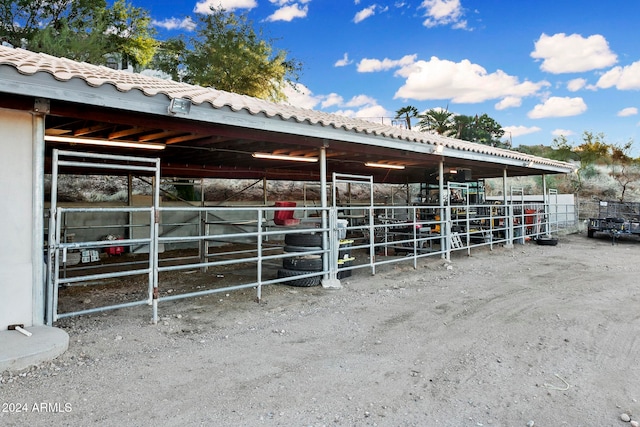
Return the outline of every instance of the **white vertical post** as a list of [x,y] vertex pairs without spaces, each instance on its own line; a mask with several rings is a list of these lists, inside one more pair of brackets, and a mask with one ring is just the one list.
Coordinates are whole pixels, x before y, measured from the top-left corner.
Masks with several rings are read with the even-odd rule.
[[[321,228],[326,229],[328,224],[327,211],[327,194],[326,187],[327,183],[326,176],[326,149],[324,146],[319,149],[320,183],[321,215]],[[323,235],[322,244],[323,250],[327,248],[328,240],[328,233],[323,230]],[[323,258],[323,270],[326,272],[330,262],[330,257],[325,255]],[[327,274],[322,279],[328,279]]]
[[503,204],[506,205],[508,204],[507,191],[507,172],[506,167],[503,171]]
[[258,209],[257,224],[257,252],[258,256],[257,271],[257,284],[258,282],[256,300],[259,303],[262,297],[262,290],[263,260],[262,256],[263,252],[262,239],[262,234],[263,224],[262,224],[264,212],[262,208]]
[[337,261],[338,247],[339,243],[337,238],[335,229],[336,225],[337,209],[333,208],[330,210],[331,216],[330,221],[328,217],[327,188],[326,147],[322,146],[319,155],[320,166],[321,220],[321,225],[324,230],[330,225],[329,232],[323,230],[323,236],[322,243],[323,250],[330,249],[323,257],[323,271],[329,271],[329,274],[325,274],[322,279],[322,286],[326,288],[340,288],[341,286],[339,279],[337,279]]
[[46,285],[45,268],[43,254],[44,222],[44,162],[45,144],[44,140],[45,126],[44,122],[45,118],[44,114],[33,113],[32,140],[33,178],[32,207],[32,223],[33,227],[32,234],[32,284],[33,288],[32,303],[32,324],[35,326],[44,324],[45,320],[45,293]]
[[151,281],[150,288],[152,288],[152,308],[153,324],[157,324],[158,320],[158,300],[159,296],[158,279],[158,248],[160,212],[159,213],[160,201],[160,159],[156,159],[155,166],[155,173],[153,181],[153,203],[150,228],[151,240],[149,247],[149,261],[151,269]]
[[451,231],[448,204],[447,202],[448,198],[448,194],[445,194],[444,179],[444,160],[441,160],[439,164],[439,177],[438,181],[439,189],[440,222],[440,232],[441,236],[440,240],[441,250],[444,250],[442,257],[449,261],[451,252],[450,243]]
[[513,213],[512,209],[509,209],[509,201],[507,195],[507,170],[506,167],[503,171],[503,200],[505,217],[504,221],[505,235],[506,246],[510,248],[513,244],[513,235],[512,233],[513,219],[512,217]]
[[546,174],[542,174],[543,194],[543,221],[545,232],[545,234],[549,234],[550,229],[548,223],[549,219],[548,214],[550,209],[548,205],[550,202],[550,198],[547,197]]
[[47,307],[46,324],[51,326],[54,320],[54,293],[58,291],[54,289],[54,280],[53,273],[58,271],[57,266],[52,264],[59,259],[56,253],[57,249],[56,217],[57,211],[57,196],[58,174],[58,165],[59,153],[57,149],[53,149],[52,156],[52,171],[50,197],[49,219],[48,242],[48,255],[47,294]]

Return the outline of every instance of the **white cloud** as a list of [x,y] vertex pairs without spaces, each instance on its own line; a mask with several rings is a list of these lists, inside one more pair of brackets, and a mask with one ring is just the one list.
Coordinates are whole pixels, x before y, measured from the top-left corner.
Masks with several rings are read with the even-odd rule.
[[463,15],[463,10],[459,0],[423,0],[419,8],[422,8],[426,9],[423,25],[429,28],[437,26],[447,25],[451,25],[455,28],[461,29],[466,28],[467,22],[462,19]]
[[620,90],[636,90],[640,89],[640,60],[627,66],[621,67],[615,67],[602,75],[596,84],[597,88],[609,88],[614,86]]
[[351,117],[356,117],[356,113],[358,113],[354,110],[338,110],[331,112],[331,114],[342,115],[342,116]]
[[413,54],[414,55],[406,55],[398,60],[394,60],[386,58],[382,60],[365,58],[361,60],[357,67],[357,71],[363,73],[368,72],[372,72],[385,71],[394,68],[405,67],[409,66],[415,62],[417,55]]
[[334,66],[337,67],[341,67],[349,65],[354,62],[348,58],[348,53],[344,53],[343,58],[335,62]]
[[567,36],[564,32],[549,36],[543,33],[535,44],[535,50],[530,54],[532,58],[542,59],[541,70],[555,74],[581,72],[604,68],[614,65],[617,61],[617,56],[609,48],[608,41],[601,35],[593,35],[585,38],[578,34],[574,34]]
[[302,83],[297,83],[293,89],[290,85],[285,85],[284,90],[287,100],[281,103],[301,108],[312,109],[322,109],[335,109],[330,113],[350,117],[359,118],[379,123],[383,123],[390,124],[383,119],[387,119],[394,114],[378,104],[376,99],[364,94],[354,96],[347,101],[342,96],[337,93],[330,93],[326,95],[316,95]]
[[256,0],[202,0],[197,3],[193,11],[197,13],[207,14],[211,13],[211,8],[216,9],[220,7],[228,11],[233,11],[237,9],[251,9],[258,6]]
[[179,29],[189,31],[194,31],[196,27],[196,23],[192,19],[191,17],[188,17],[181,19],[173,17],[172,18],[168,18],[161,21],[153,20],[152,25],[170,30]]
[[333,114],[344,115],[342,116],[357,118],[376,123],[390,124],[388,119],[384,120],[392,114],[380,105],[371,105],[373,106],[368,106],[359,110],[347,109],[349,110],[339,110],[332,113]]
[[502,128],[505,132],[505,138],[508,134],[511,137],[516,137],[534,133],[541,131],[541,128],[535,126],[531,127],[526,127],[521,125],[519,126],[506,126]]
[[296,18],[303,18],[307,16],[308,12],[308,6],[306,5],[301,7],[298,3],[294,3],[294,4],[283,6],[270,15],[264,20],[271,22],[282,21],[289,22]]
[[375,13],[376,5],[372,5],[356,13],[353,20],[356,24],[374,15]]
[[331,94],[325,96],[324,99],[321,104],[321,108],[328,108],[330,107],[343,105],[344,101],[343,97],[335,93],[331,93]]
[[534,119],[554,117],[564,117],[575,116],[583,113],[587,110],[587,106],[582,97],[568,98],[570,97],[551,97],[543,103],[537,105],[528,113],[528,117]]
[[343,97],[336,93],[331,93],[327,95],[314,95],[307,87],[302,84],[298,83],[294,89],[287,85],[284,90],[287,100],[285,103],[297,107],[309,109],[315,109],[319,104],[322,109],[334,107],[340,109],[331,113],[352,117],[355,117],[380,122],[383,117],[388,117],[392,114],[377,103],[377,100],[367,95],[359,95],[352,97],[349,101],[345,102]]
[[576,133],[571,130],[563,129],[556,129],[551,132],[551,134],[554,136],[558,137],[563,136],[568,137],[566,136],[571,136],[575,134]]
[[437,106],[437,107],[430,108],[426,108],[418,114],[422,114],[423,115],[432,110],[436,112],[444,112],[448,111],[452,113],[454,116],[458,116],[460,114],[455,113],[454,111],[450,111],[447,105],[447,108],[445,108]]
[[369,96],[365,95],[358,95],[353,97],[344,105],[347,107],[358,107],[376,105],[377,101]]
[[295,84],[295,89],[289,85],[285,85],[283,90],[287,98],[286,104],[301,108],[312,109],[316,107],[321,101],[321,98],[313,95],[313,93],[304,85],[300,83]]
[[638,114],[638,108],[634,107],[628,107],[621,110],[617,113],[617,116],[622,117],[626,117],[636,115]]
[[522,102],[522,97],[507,96],[497,103],[495,105],[496,110],[503,110],[508,108],[512,108],[521,106]]
[[567,89],[572,92],[574,92],[578,91],[586,86],[587,80],[583,78],[577,78],[570,80],[567,84]]
[[304,108],[312,108],[319,104],[323,110],[332,107],[338,108],[337,112],[332,110],[332,114],[337,114],[349,117],[359,118],[380,123],[386,118],[390,117],[392,113],[388,111],[383,107],[379,105],[376,99],[366,95],[359,95],[352,97],[349,101],[345,102],[343,97],[336,93],[331,93],[327,95],[321,95],[315,96],[303,85],[299,84],[299,89],[297,92],[290,89],[285,92],[289,98],[288,104]]
[[526,81],[520,82],[517,77],[511,76],[498,69],[495,73],[489,73],[482,67],[467,60],[463,60],[457,63],[433,57],[428,61],[418,61],[397,71],[396,74],[407,79],[397,91],[393,98],[424,100],[435,100],[450,99],[455,103],[478,103],[493,99],[502,99],[499,105],[503,108],[517,105],[518,99],[538,93],[541,89],[550,85],[547,81],[536,82]]
[[388,117],[392,114],[383,107],[377,104],[375,105],[369,105],[364,107],[357,111],[355,117],[364,119],[370,121],[383,123],[385,117]]

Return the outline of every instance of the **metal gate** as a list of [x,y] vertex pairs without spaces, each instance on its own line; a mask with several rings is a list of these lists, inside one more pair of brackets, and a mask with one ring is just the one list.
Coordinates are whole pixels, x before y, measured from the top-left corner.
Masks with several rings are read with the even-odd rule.
[[[48,325],[61,318],[145,304],[153,305],[154,317],[156,319],[158,279],[156,263],[157,249],[160,167],[160,159],[66,151],[54,149],[52,156],[51,199],[49,213],[48,243],[45,257],[47,264],[46,321]],[[152,189],[153,196],[151,206],[145,207],[92,208],[70,208],[58,206],[58,183],[61,170],[70,171],[83,169],[90,168],[113,172],[153,176]],[[146,298],[140,300],[94,307],[78,311],[58,313],[58,294],[60,288],[99,280],[146,274],[147,280]],[[80,242],[73,241],[68,230],[67,218],[76,213],[90,214],[98,217],[108,215],[120,217],[125,224],[117,224],[131,229],[133,215],[143,215],[148,217],[149,236],[141,238],[126,237],[116,240],[90,239]],[[68,275],[66,269],[70,256],[92,256],[99,251],[136,246],[147,246],[149,250],[148,261],[141,267],[133,263],[126,270],[94,273],[87,271],[74,275]]]

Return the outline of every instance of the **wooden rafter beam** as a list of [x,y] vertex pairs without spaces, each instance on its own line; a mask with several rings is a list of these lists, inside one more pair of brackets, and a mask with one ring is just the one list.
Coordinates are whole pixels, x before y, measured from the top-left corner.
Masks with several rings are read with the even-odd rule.
[[103,124],[99,124],[83,128],[76,129],[73,134],[75,135],[73,136],[82,136],[87,135],[105,130],[113,127],[113,125],[108,123],[107,124],[101,123]]
[[[185,135],[169,138],[164,142],[167,144],[174,144],[182,142],[186,142],[201,139],[211,138],[212,136],[211,135],[193,134],[187,134],[189,135]],[[220,142],[217,138],[215,142]]]
[[144,129],[139,127],[130,127],[132,128],[128,128],[112,132],[108,135],[109,140],[110,139],[116,139],[125,137],[137,134],[144,132]]
[[184,134],[184,132],[178,131],[168,131],[161,131],[149,134],[143,135],[137,138],[139,142],[147,142],[154,141],[166,138]]

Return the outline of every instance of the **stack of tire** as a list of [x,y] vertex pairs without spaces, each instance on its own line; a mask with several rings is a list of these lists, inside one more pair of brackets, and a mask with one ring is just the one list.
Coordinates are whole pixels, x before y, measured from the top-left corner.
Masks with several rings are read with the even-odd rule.
[[[283,268],[278,270],[277,275],[278,278],[293,278],[299,276],[320,272],[323,270],[323,258],[321,254],[311,254],[309,255],[301,255],[283,258]],[[316,251],[322,250],[322,233],[300,233],[298,234],[285,234],[285,241],[284,252],[289,253],[296,253]],[[308,287],[320,285],[322,276],[319,275],[311,277],[303,277],[286,281],[283,284],[300,287]]]

